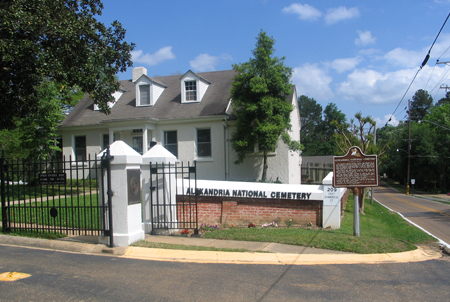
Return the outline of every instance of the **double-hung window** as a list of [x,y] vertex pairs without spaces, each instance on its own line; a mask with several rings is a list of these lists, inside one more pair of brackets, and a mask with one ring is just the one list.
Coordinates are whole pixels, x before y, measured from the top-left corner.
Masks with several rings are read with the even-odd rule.
[[210,157],[212,156],[211,145],[211,130],[209,129],[197,129],[197,156],[200,157]]
[[176,157],[178,157],[177,135],[177,131],[164,131],[164,147],[169,151]]
[[197,101],[197,85],[196,81],[185,81],[185,93],[186,93],[185,97],[185,101]]
[[75,160],[78,161],[85,161],[86,159],[86,136],[75,136],[74,139],[74,146]]

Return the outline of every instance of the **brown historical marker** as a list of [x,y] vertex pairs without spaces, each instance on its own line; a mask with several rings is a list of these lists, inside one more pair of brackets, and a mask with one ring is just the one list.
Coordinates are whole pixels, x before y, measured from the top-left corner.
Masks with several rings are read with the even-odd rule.
[[378,172],[377,155],[367,155],[363,154],[359,147],[354,146],[349,149],[348,153],[344,156],[334,156],[333,187],[344,187],[348,188],[365,187],[375,187],[379,185],[378,180]]

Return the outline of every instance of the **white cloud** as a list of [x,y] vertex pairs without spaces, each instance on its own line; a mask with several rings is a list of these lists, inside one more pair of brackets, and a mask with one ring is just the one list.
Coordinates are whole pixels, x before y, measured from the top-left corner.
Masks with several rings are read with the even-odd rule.
[[384,104],[394,102],[395,100],[399,101],[414,75],[416,70],[411,69],[401,70],[393,72],[381,73],[374,70],[359,69],[354,71],[347,76],[347,81],[342,82],[336,92],[342,97],[348,99],[357,101],[364,104]]
[[358,8],[354,7],[349,9],[343,6],[336,8],[328,9],[327,13],[325,17],[326,24],[333,24],[339,21],[346,19],[350,19],[358,17],[360,13],[359,12]]
[[[439,38],[436,42],[432,49],[431,53],[432,57],[438,58],[439,57],[441,62],[445,57],[445,61],[450,58],[450,53],[449,49],[450,41],[450,34],[446,33],[442,33]],[[425,49],[423,49],[423,57],[428,52],[429,46]]]
[[292,4],[288,7],[283,8],[282,12],[287,13],[297,14],[299,19],[306,20],[315,20],[319,18],[322,14],[319,10],[307,4],[301,5],[303,4],[296,3]]
[[[355,70],[347,76],[347,80],[341,83],[337,91],[337,95],[342,98],[356,101],[361,104],[369,104],[374,105],[389,104],[396,105],[401,100],[417,71],[417,68],[411,68],[382,73],[374,70],[366,69]],[[418,89],[425,89],[431,92],[440,82],[446,71],[446,67],[431,67],[425,66],[421,71],[403,100],[406,103]],[[394,111],[395,105],[392,109]]]
[[160,49],[156,52],[153,54],[148,54],[150,53],[143,54],[142,50],[131,51],[132,58],[133,63],[141,63],[145,64],[149,66],[153,66],[170,59],[175,59],[175,55],[172,52],[172,48],[171,46],[167,46]]
[[[377,117],[373,120],[377,123],[377,128],[379,128],[383,127],[387,123],[393,126],[397,126],[399,123],[400,122],[396,119],[395,114],[393,117],[392,114],[387,114],[389,115],[385,115],[382,119]],[[390,122],[389,120],[390,118]]]
[[406,68],[419,67],[425,57],[427,52],[422,52],[408,50],[401,48],[395,48],[384,55],[384,59],[389,63],[397,65]]
[[217,65],[222,61],[232,60],[231,56],[227,54],[224,54],[220,56],[212,56],[208,54],[199,54],[195,59],[190,61],[189,63],[192,69],[199,72],[212,71],[216,70],[215,67]]
[[306,95],[313,98],[318,99],[326,100],[335,96],[329,86],[332,81],[332,78],[326,74],[325,70],[318,67],[317,64],[311,64],[307,63],[303,65],[295,68],[294,68],[293,72],[292,81],[294,85],[296,85],[298,95]]
[[350,58],[336,59],[331,62],[331,67],[340,73],[354,69],[362,60],[361,58],[356,57],[354,58]]
[[355,44],[358,46],[365,46],[369,44],[374,44],[376,40],[376,38],[372,36],[371,32],[369,31],[362,31],[358,30],[359,38],[355,39]]
[[[390,64],[406,68],[420,67],[428,52],[431,44],[418,51],[414,50],[410,50],[398,47],[386,53],[382,58],[386,60]],[[450,34],[442,34],[439,39],[434,45],[431,52],[431,57],[427,64],[434,65],[435,61],[434,59],[439,58],[440,61],[447,61],[450,57],[449,45],[450,43]]]

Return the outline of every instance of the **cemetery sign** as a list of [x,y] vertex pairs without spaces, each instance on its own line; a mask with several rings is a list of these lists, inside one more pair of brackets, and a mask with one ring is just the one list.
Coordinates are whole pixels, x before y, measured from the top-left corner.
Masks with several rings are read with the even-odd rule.
[[367,155],[363,154],[359,147],[354,146],[349,149],[348,153],[344,156],[335,156],[333,161],[334,165],[333,182],[333,187],[344,187],[348,188],[365,187],[374,187],[378,186],[378,172],[377,155]]

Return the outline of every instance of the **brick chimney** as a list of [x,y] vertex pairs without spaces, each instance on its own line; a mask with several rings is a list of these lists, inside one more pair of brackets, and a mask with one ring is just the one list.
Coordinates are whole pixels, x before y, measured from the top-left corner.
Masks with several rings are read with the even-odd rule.
[[138,78],[144,74],[147,75],[147,69],[144,67],[134,67],[132,73],[132,82],[135,82]]

